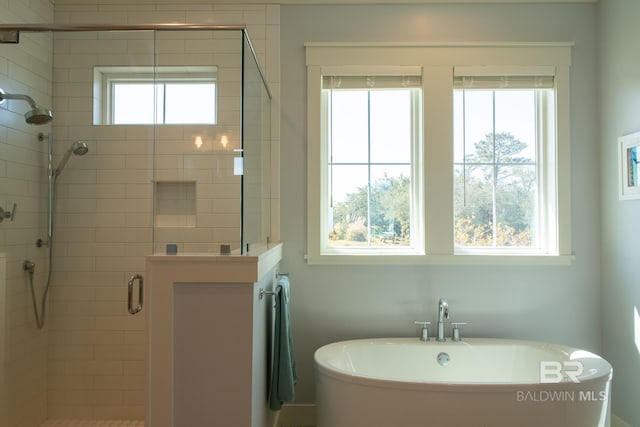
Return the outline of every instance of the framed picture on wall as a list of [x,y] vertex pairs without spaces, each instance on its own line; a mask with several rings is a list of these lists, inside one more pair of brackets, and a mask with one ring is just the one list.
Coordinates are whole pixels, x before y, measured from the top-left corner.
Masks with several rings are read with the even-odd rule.
[[619,196],[620,200],[640,199],[640,178],[638,165],[640,162],[640,131],[629,135],[623,136],[618,139],[619,147]]

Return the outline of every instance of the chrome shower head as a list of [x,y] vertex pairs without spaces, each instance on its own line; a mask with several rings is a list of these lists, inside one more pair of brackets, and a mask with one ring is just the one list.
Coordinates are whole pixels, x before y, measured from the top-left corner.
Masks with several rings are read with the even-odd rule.
[[54,175],[56,177],[60,175],[70,158],[72,154],[80,156],[85,155],[89,151],[86,143],[79,141],[75,141],[67,150],[64,154],[60,162],[55,170]]
[[26,123],[36,125],[46,124],[52,121],[53,117],[53,113],[48,109],[37,105],[33,99],[29,95],[15,94],[6,94],[0,87],[0,105],[10,99],[17,100],[28,102],[32,109],[24,114]]
[[51,110],[37,105],[31,110],[25,113],[25,119],[28,124],[37,125],[41,125],[46,124],[52,121],[53,117]]
[[81,141],[75,141],[70,148],[74,155],[78,155],[80,156],[85,155],[88,151],[88,147],[86,143]]

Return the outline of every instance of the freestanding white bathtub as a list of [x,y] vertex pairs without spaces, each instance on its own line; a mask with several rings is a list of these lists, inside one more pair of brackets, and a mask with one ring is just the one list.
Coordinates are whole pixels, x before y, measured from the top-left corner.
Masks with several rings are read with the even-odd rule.
[[392,338],[356,340],[332,343],[322,347],[315,352],[317,418],[317,427],[559,427],[608,427],[610,414],[610,386],[612,375],[611,365],[598,355],[566,346],[528,341],[492,339],[465,339],[460,342],[423,342],[416,338]]

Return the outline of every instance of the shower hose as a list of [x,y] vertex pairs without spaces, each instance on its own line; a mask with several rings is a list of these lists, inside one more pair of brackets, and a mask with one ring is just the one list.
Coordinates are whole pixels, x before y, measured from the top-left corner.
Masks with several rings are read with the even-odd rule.
[[53,235],[54,237],[53,225],[55,206],[55,175],[50,175],[53,180],[50,184],[49,221],[48,241],[43,243],[41,239],[38,240],[37,245],[39,248],[44,243],[48,249],[48,267],[46,280],[40,308],[38,307],[34,283],[35,269],[36,266],[34,262],[27,260],[23,261],[23,269],[28,272],[31,294],[35,317],[37,327],[41,330],[44,326],[45,322],[46,305],[48,292],[50,287],[53,267]]
[[48,243],[48,259],[49,265],[46,282],[42,298],[42,303],[39,309],[34,285],[35,263],[28,260],[24,261],[23,265],[23,269],[28,272],[29,278],[30,288],[36,323],[39,329],[43,328],[45,321],[46,304],[48,292],[50,287],[52,271],[52,257],[51,238]]

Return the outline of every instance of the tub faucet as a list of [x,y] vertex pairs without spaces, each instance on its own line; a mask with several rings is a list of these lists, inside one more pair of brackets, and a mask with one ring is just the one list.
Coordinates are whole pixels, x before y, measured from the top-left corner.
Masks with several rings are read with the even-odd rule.
[[438,313],[437,332],[437,336],[436,341],[446,341],[445,334],[445,325],[444,321],[449,318],[449,309],[447,301],[441,298],[438,305]]

